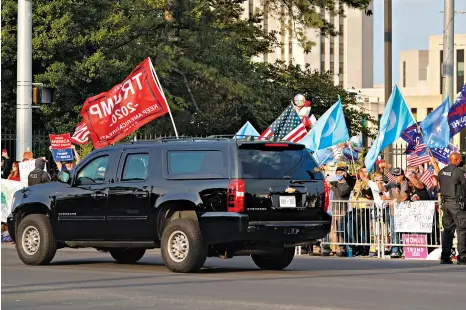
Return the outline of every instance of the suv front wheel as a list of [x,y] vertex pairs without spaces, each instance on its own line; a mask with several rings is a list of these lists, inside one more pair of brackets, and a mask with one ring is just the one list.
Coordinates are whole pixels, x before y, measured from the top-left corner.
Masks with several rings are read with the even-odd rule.
[[276,252],[266,255],[251,255],[252,259],[256,265],[260,268],[264,270],[281,270],[286,268],[292,261],[294,257],[295,253],[295,247],[283,248],[283,252]]
[[163,232],[161,243],[161,251],[162,257],[168,269],[174,272],[186,273],[191,272],[195,272],[202,268],[205,262],[207,255],[206,248],[203,243],[201,231],[198,222],[192,219],[177,219],[168,223]]
[[20,221],[16,235],[17,235],[16,247],[18,255],[22,262],[28,265],[44,265],[50,263],[54,257],[57,249],[57,244],[54,236],[49,218],[45,215],[41,214],[30,214]]

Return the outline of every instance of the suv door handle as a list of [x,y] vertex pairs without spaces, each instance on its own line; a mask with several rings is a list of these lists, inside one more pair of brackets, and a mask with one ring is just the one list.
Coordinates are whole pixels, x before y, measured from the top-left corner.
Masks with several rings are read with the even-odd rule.
[[95,199],[98,199],[106,197],[107,195],[106,193],[99,191],[97,192],[95,192],[91,194],[91,197]]
[[134,194],[135,197],[140,198],[147,198],[149,195],[150,194],[146,191],[142,189],[138,189],[136,190],[135,190],[133,194]]

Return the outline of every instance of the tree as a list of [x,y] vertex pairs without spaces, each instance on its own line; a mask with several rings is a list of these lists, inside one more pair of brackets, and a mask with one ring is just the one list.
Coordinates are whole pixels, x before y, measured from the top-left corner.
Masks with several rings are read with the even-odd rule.
[[[252,57],[269,51],[278,44],[274,33],[265,34],[260,27],[261,15],[254,15],[247,19],[241,19],[243,0],[118,0],[57,0],[53,1],[36,0],[33,15],[33,64],[34,82],[41,82],[56,88],[55,103],[35,112],[33,128],[55,133],[72,132],[81,118],[79,114],[83,103],[87,98],[109,89],[124,79],[134,67],[146,57],[150,56],[160,79],[177,124],[179,132],[191,135],[222,134],[233,134],[248,120],[259,130],[266,128],[290,102],[296,92],[313,97],[313,111],[318,115],[335,102],[340,94],[354,132],[361,129],[360,120],[363,114],[354,112],[354,100],[343,89],[334,86],[330,75],[313,72],[308,68],[252,62]],[[2,67],[9,79],[2,78],[2,117],[3,125],[13,129],[15,122],[16,14],[17,7],[15,1],[5,0],[2,9]],[[147,124],[143,130],[165,134],[173,133],[169,117],[163,117]],[[330,3],[334,0],[319,0],[310,3]],[[347,0],[344,2],[365,3],[366,1]]]

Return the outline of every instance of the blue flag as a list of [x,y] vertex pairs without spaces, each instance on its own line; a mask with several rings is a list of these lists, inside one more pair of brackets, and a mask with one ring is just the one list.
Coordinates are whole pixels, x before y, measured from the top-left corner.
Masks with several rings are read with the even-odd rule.
[[454,103],[451,107],[449,112],[448,119],[449,124],[450,128],[450,138],[462,131],[466,126],[466,83],[460,91]]
[[344,116],[343,109],[340,98],[334,105],[323,114],[313,126],[311,130],[299,143],[303,144],[309,149],[314,151],[326,148],[349,140],[349,135]]
[[380,152],[399,138],[404,130],[415,123],[415,121],[397,85],[395,85],[383,113],[380,121],[378,134],[376,139],[369,150],[365,158],[365,165],[369,173],[371,171],[377,159]]
[[244,139],[249,136],[258,138],[259,134],[249,121],[248,120],[236,134],[234,137],[234,139]]
[[425,144],[427,148],[441,148],[449,146],[450,134],[450,130],[448,120],[449,108],[450,110],[449,102],[449,98],[447,97],[440,106],[439,106],[434,110],[420,123],[420,127],[422,131]]

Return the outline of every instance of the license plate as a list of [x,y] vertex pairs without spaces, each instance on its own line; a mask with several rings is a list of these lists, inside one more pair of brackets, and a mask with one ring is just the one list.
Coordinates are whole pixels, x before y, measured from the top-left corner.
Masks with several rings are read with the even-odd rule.
[[296,198],[293,196],[280,196],[279,199],[280,207],[285,208],[296,208]]

